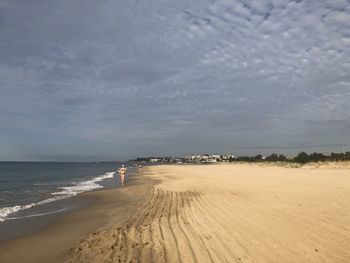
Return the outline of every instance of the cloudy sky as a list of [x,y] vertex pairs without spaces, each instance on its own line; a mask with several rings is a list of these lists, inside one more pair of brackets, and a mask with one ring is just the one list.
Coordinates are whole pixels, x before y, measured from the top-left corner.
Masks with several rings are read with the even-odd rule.
[[302,151],[340,151],[342,143],[350,149],[350,0],[344,0],[190,0],[167,1],[163,0],[98,0],[0,0],[0,160],[115,160],[147,155],[177,155],[208,152],[246,154],[276,152],[291,153]]

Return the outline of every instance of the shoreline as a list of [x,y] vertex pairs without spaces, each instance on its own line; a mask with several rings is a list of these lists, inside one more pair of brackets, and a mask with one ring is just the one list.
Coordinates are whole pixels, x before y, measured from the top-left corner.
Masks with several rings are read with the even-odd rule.
[[[16,163],[2,162],[0,167],[1,173],[1,179],[4,183],[0,185],[0,224],[5,221],[36,216],[30,211],[36,211],[42,215],[53,212],[55,207],[51,204],[57,204],[62,200],[70,199],[81,193],[89,191],[93,191],[104,188],[118,186],[119,182],[118,178],[115,174],[117,169],[121,166],[121,163],[110,163],[106,164],[94,163],[63,163],[59,162],[55,163],[36,163],[20,162]],[[44,207],[49,208],[45,211]],[[65,210],[64,207],[59,207]]]
[[121,187],[103,189],[95,191],[82,193],[74,198],[84,200],[88,200],[89,204],[81,209],[70,211],[65,214],[60,215],[52,222],[34,232],[8,241],[0,242],[0,262],[62,262],[68,260],[70,255],[81,239],[87,238],[87,235],[106,225],[116,221],[123,222],[131,213],[131,209],[143,202],[144,192],[139,189],[143,184],[150,184],[151,181],[141,176],[141,172],[136,172],[129,179],[125,185]]
[[[0,239],[0,246],[4,243],[38,233],[48,227],[54,224],[65,216],[71,213],[85,209],[93,205],[97,201],[95,197],[89,196],[82,196],[79,193],[78,195],[48,203],[41,206],[30,208],[31,210],[23,212],[27,213],[31,213],[27,216],[23,216],[13,220],[11,219],[0,222],[0,230],[1,234]],[[43,213],[39,212],[42,210],[45,212]],[[51,211],[53,212],[46,212]]]
[[[95,184],[92,189],[73,189],[79,193],[72,195],[67,194],[57,197],[55,192],[60,191],[60,188],[54,189],[50,196],[47,196],[40,200],[33,202],[27,209],[26,207],[30,205],[21,205],[22,208],[19,211],[9,214],[5,220],[0,220],[0,244],[7,241],[33,234],[50,225],[65,215],[88,207],[96,201],[92,196],[86,196],[81,194],[94,192],[102,190],[113,189],[120,187],[120,184],[118,176],[115,171],[108,171],[100,175],[96,176],[71,185],[61,187],[62,191],[68,191],[67,189],[77,188],[81,187],[86,188],[86,183],[93,182],[99,182]],[[133,167],[131,167],[127,177],[132,178],[139,171]],[[16,206],[11,207],[15,208]]]

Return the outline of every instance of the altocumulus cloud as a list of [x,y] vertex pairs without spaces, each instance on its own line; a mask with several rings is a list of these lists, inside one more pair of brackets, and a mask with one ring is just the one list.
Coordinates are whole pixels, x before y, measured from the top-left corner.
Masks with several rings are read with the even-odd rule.
[[24,0],[2,0],[0,7],[0,159],[79,159],[83,160],[124,158],[147,154],[181,154],[206,151],[217,152],[251,153],[278,150],[284,152],[304,150],[337,150],[339,145],[348,143],[350,138],[350,4],[348,0],[293,1],[279,0],[155,1],[105,1],[79,0],[70,1]]

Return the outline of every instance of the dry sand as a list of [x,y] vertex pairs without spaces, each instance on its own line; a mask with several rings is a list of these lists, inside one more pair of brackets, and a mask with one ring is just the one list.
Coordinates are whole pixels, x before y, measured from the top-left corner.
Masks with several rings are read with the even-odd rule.
[[137,208],[129,219],[122,224],[117,222],[96,232],[80,244],[70,261],[75,262],[350,262],[350,169],[333,169],[295,168],[234,164],[226,165],[209,165],[157,166],[145,168],[144,176],[159,181],[154,186],[148,189],[143,205]]

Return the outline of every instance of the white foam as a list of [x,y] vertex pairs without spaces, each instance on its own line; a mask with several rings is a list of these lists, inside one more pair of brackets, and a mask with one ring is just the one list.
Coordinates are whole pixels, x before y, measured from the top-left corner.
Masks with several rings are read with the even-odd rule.
[[97,183],[109,178],[113,178],[116,172],[107,172],[105,174],[86,181],[75,183],[74,185],[65,187],[59,187],[60,191],[52,193],[53,197],[48,198],[40,201],[36,203],[33,203],[22,206],[16,205],[18,206],[0,208],[0,222],[8,219],[9,215],[35,206],[41,205],[55,201],[71,197],[83,192],[89,191],[103,187]]
[[0,208],[0,222],[10,219],[8,216],[19,211],[25,210],[30,208],[48,203],[66,198],[69,196],[57,196],[59,197],[54,197],[45,199],[38,202],[25,205],[21,206],[17,205],[18,206]]
[[63,209],[59,209],[54,211],[43,213],[41,213],[30,215],[19,217],[9,217],[5,219],[7,220],[21,219],[28,218],[37,217],[45,215],[53,214],[62,212],[68,210],[65,208],[61,208]]
[[96,183],[102,181],[105,179],[114,177],[115,172],[109,172],[105,174],[94,178],[90,180],[81,182],[76,184],[72,186],[60,187],[58,188],[62,191],[51,193],[54,195],[66,195],[73,196],[83,192],[90,191],[96,189],[104,187]]
[[18,206],[8,207],[0,208],[0,222],[5,220],[8,216],[9,215],[19,211],[25,209],[29,208],[33,206],[31,203],[30,205],[22,206]]

